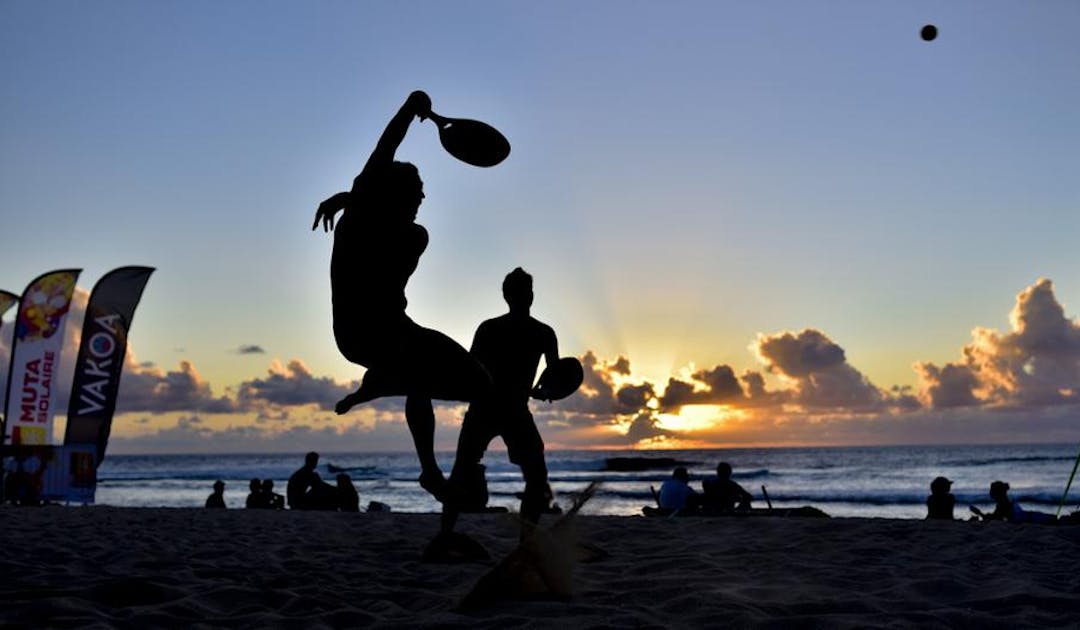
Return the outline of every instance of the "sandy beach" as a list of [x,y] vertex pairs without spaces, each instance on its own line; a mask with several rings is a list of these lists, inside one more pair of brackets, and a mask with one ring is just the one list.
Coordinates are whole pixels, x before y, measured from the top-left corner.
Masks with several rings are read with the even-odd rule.
[[[232,510],[44,507],[39,509],[0,508],[3,539],[0,623],[5,627],[492,627],[1074,627],[1080,611],[1080,574],[1075,565],[1080,549],[1080,528],[983,523],[869,519],[652,519],[579,515],[573,525],[578,542],[602,548],[607,557],[577,564],[573,574],[574,596],[568,601],[501,601],[473,611],[457,610],[460,600],[493,563],[443,565],[419,562],[421,551],[438,526],[436,514],[299,513]],[[469,515],[460,525],[498,558],[516,547],[516,527],[508,515]]]

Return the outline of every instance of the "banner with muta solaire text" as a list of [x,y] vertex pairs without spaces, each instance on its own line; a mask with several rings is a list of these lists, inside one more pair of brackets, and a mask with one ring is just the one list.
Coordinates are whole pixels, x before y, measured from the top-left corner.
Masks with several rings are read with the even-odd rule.
[[145,286],[154,268],[129,266],[113,270],[99,280],[92,291],[87,305],[80,346],[75,365],[64,445],[92,445],[95,449],[97,465],[103,460],[115,409],[127,345],[127,340],[135,309],[141,298]]
[[57,397],[56,384],[64,338],[64,329],[76,281],[81,270],[68,269],[46,273],[32,281],[23,293],[16,316],[12,340],[10,368],[8,374],[3,431],[3,444],[45,445],[52,442],[53,419]]

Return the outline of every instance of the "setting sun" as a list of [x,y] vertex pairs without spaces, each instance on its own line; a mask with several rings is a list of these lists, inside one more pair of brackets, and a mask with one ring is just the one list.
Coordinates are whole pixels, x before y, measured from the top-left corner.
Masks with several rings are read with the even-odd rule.
[[730,418],[742,412],[728,405],[689,405],[683,407],[676,413],[662,413],[657,415],[660,426],[665,429],[682,432],[691,432],[715,428]]

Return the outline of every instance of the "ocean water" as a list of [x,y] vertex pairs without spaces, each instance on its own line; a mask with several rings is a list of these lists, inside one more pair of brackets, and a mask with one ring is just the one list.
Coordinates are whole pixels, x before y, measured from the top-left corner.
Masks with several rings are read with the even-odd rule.
[[[1052,512],[1057,508],[1077,454],[1077,444],[1041,445],[856,447],[638,451],[548,451],[547,460],[557,503],[569,504],[568,494],[597,479],[603,482],[599,491],[586,507],[585,514],[640,515],[642,506],[654,504],[649,485],[658,487],[671,471],[615,472],[605,470],[605,461],[612,457],[669,457],[688,462],[693,487],[700,489],[701,480],[713,473],[717,461],[728,461],[734,468],[734,479],[755,496],[754,507],[765,507],[761,486],[765,486],[773,507],[814,506],[835,517],[924,518],[930,481],[940,474],[954,481],[952,492],[957,498],[956,517],[966,518],[969,503],[990,510],[989,483],[999,479],[1011,484],[1010,496],[1025,508]],[[136,507],[201,507],[216,478],[226,481],[226,505],[231,508],[243,508],[250,478],[273,478],[276,491],[283,494],[288,477],[303,463],[303,453],[280,455],[109,455],[98,471],[97,504]],[[351,473],[364,507],[370,501],[380,501],[401,512],[437,512],[440,506],[416,484],[419,469],[415,453],[322,453],[318,471],[327,481],[334,482],[327,465],[365,468]],[[516,510],[519,502],[513,494],[524,489],[519,469],[508,462],[504,451],[490,451],[485,459],[491,504]],[[1080,503],[1080,487],[1072,489],[1065,508],[1072,512]],[[453,453],[440,453],[439,462],[447,472],[452,464]]]

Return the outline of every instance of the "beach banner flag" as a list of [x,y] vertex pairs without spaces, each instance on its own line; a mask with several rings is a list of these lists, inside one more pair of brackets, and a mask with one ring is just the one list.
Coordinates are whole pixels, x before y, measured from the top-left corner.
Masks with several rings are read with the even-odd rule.
[[0,290],[0,325],[2,325],[2,317],[11,307],[18,303],[19,297],[12,293],[6,291]]
[[128,266],[113,270],[100,279],[92,290],[87,306],[80,345],[75,365],[64,445],[82,444],[95,446],[98,466],[103,459],[110,432],[126,350],[128,334],[134,313],[153,268],[134,266]]
[[54,378],[59,368],[64,335],[64,328],[77,278],[81,269],[65,269],[42,274],[28,285],[19,303],[12,340],[10,366],[6,388],[6,409],[3,425],[3,443],[17,445],[43,445],[51,442],[55,401]]

